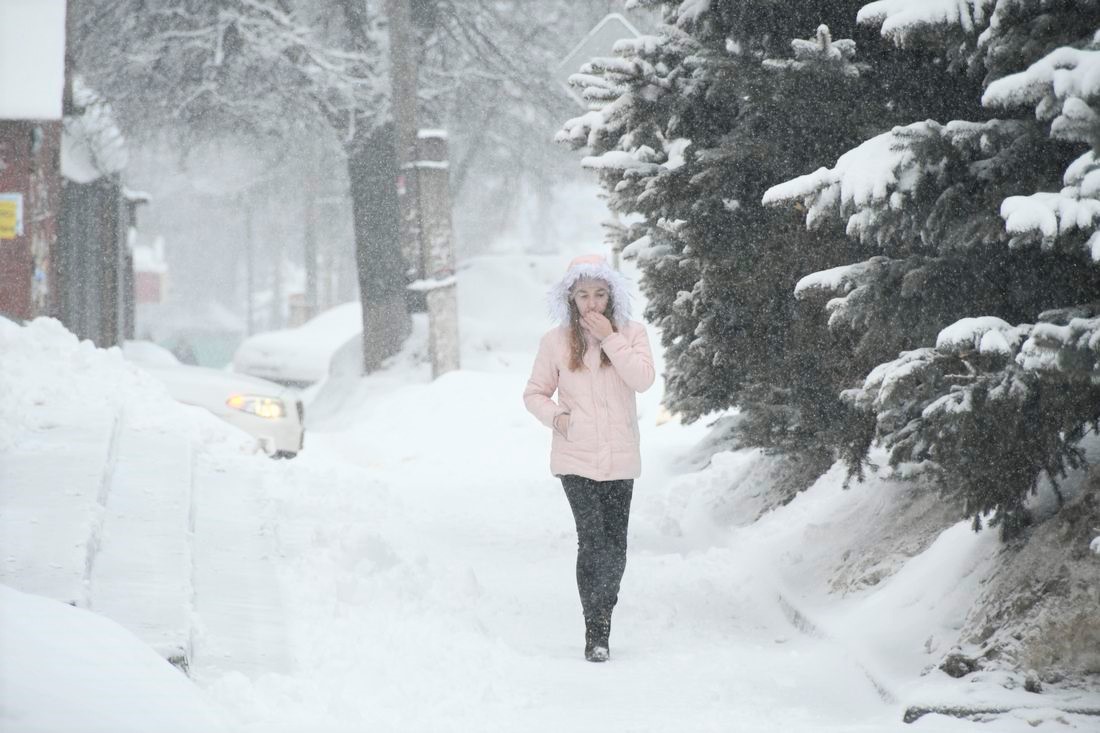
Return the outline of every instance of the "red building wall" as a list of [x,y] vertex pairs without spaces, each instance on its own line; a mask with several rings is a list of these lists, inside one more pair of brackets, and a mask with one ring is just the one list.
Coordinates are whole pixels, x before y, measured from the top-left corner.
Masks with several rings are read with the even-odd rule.
[[158,303],[164,301],[163,284],[163,277],[162,273],[135,271],[134,280],[135,301],[137,304]]
[[56,250],[58,214],[61,188],[60,157],[61,121],[14,121],[0,120],[0,193],[20,193],[23,197],[23,234],[13,239],[0,239],[0,315],[18,319],[28,319],[41,315],[51,315],[55,309],[56,275],[51,260]]

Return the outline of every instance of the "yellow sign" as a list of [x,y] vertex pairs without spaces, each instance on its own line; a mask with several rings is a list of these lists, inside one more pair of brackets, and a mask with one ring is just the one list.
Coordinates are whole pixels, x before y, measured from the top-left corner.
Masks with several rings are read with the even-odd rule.
[[0,240],[7,239],[13,239],[23,234],[23,199],[22,194],[0,194]]

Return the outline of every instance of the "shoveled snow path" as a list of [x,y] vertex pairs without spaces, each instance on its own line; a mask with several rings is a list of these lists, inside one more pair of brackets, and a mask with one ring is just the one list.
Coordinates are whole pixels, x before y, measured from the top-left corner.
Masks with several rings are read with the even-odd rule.
[[206,683],[212,694],[257,730],[607,731],[872,731],[903,730],[898,706],[885,704],[856,663],[832,643],[802,634],[790,624],[758,559],[740,564],[737,538],[711,547],[661,530],[661,485],[671,479],[669,466],[699,438],[704,428],[653,424],[654,401],[642,400],[646,474],[636,485],[628,568],[614,622],[611,664],[593,666],[581,658],[583,627],[573,577],[575,542],[571,516],[557,481],[546,470],[549,435],[521,409],[522,378],[514,374],[461,373],[371,396],[367,418],[341,433],[314,433],[309,450],[263,487],[267,521],[274,529],[284,561],[283,586],[295,670],[250,679],[232,673]]

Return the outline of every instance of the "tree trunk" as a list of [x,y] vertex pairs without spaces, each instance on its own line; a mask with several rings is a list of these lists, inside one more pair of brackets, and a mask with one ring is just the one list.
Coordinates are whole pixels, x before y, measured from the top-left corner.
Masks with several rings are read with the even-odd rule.
[[317,162],[320,157],[320,146],[316,146],[307,160],[307,172],[302,201],[303,209],[303,256],[305,271],[304,315],[303,322],[315,316],[319,311],[319,294],[318,251],[316,230],[317,224],[316,210],[317,206],[317,192],[320,185],[320,179]]
[[372,130],[360,130],[347,147],[346,154],[352,202],[357,267],[363,315],[364,368],[366,372],[377,370],[384,359],[396,353],[412,330],[406,299],[406,266],[401,252],[400,223],[396,186],[397,169],[392,124]]

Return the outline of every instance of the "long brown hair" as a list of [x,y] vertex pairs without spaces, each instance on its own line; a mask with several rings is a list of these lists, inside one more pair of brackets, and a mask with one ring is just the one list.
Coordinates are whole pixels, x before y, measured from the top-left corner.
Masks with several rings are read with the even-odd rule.
[[[584,367],[583,358],[587,348],[587,343],[584,330],[581,324],[581,316],[570,292],[568,303],[570,318],[570,351],[569,370],[578,371]],[[615,314],[614,301],[609,287],[608,292],[608,304],[604,314]],[[601,349],[600,353],[601,357],[600,362],[601,367],[611,366],[611,362],[606,352]],[[618,328],[613,318],[609,316],[613,331],[618,333]]]

